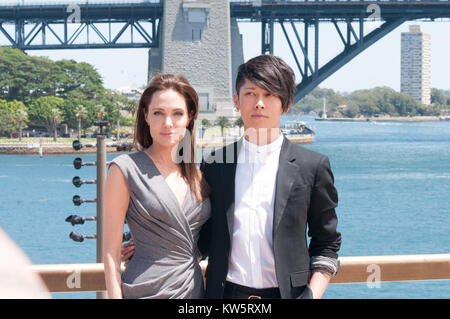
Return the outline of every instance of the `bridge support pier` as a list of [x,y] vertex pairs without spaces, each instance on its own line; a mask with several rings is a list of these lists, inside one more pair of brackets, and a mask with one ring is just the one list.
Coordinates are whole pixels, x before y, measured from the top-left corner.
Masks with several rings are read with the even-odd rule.
[[[163,18],[161,22],[160,52],[161,64],[161,71],[167,73],[180,73],[186,76],[199,94],[200,112],[199,119],[205,118],[213,121],[219,116],[234,117],[238,115],[234,110],[232,95],[232,64],[230,8],[229,0],[223,1],[164,0]],[[152,49],[149,60],[150,69],[150,76],[156,68],[152,69],[158,63],[157,52]],[[238,64],[239,57],[233,60]],[[238,38],[235,43],[240,43]]]

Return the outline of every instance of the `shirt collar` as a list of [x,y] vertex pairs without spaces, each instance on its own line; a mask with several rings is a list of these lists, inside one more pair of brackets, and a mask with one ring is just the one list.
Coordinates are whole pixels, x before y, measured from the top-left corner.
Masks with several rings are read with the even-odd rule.
[[244,136],[242,139],[243,139],[243,145],[246,151],[250,153],[271,153],[280,150],[283,142],[283,134],[280,134],[280,135],[276,140],[269,144],[264,145],[260,145],[254,144],[246,140]]

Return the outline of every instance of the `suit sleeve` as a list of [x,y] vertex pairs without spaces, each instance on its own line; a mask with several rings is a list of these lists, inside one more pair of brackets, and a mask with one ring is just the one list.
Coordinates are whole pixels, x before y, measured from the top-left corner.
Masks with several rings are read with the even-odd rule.
[[310,256],[320,256],[337,259],[337,252],[340,248],[341,244],[341,235],[337,230],[337,216],[335,210],[338,204],[338,196],[336,188],[334,186],[334,178],[328,158],[329,157],[323,156],[318,164],[315,176],[314,186],[312,190],[310,206],[308,213],[308,234],[311,238],[309,249]]
[[[205,224],[202,227],[199,234],[198,244],[197,244],[203,260],[204,259],[209,255],[209,246],[211,234],[211,218],[209,218]],[[200,169],[209,185],[211,185],[210,183],[210,179],[208,167],[209,165],[205,163],[204,159],[200,165]]]

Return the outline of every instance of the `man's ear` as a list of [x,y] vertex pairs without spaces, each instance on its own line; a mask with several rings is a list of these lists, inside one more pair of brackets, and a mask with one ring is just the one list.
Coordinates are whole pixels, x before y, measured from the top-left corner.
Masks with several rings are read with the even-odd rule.
[[239,98],[238,94],[233,94],[234,104],[235,107],[238,111],[239,109]]

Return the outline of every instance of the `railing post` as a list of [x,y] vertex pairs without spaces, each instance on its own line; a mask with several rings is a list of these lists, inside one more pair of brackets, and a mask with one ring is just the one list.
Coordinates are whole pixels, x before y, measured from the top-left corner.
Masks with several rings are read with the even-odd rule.
[[[96,249],[97,253],[96,260],[97,263],[103,263],[103,251],[102,253],[103,240],[104,198],[103,194],[106,177],[106,144],[104,135],[97,135],[97,201],[97,239],[96,243],[97,247]],[[106,292],[97,292],[96,295],[97,299],[106,299]]]

